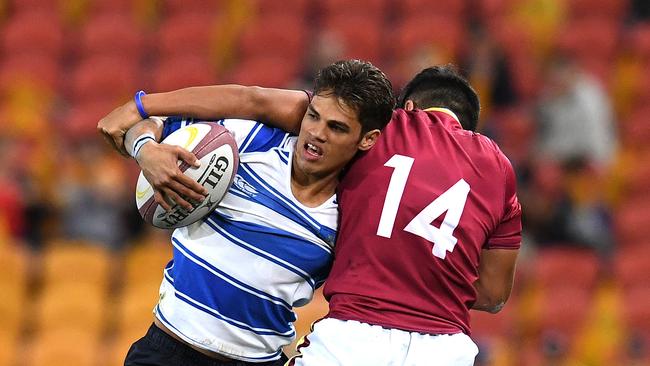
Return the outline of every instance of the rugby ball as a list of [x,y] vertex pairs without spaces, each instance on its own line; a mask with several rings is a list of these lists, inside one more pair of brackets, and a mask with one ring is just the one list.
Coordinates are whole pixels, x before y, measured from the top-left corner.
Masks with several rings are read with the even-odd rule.
[[166,211],[154,200],[153,189],[141,171],[137,182],[135,195],[137,208],[144,221],[159,228],[168,229],[178,228],[189,225],[201,219],[214,210],[225,195],[230,187],[235,176],[239,162],[238,149],[235,141],[229,131],[222,126],[212,122],[202,122],[186,126],[174,132],[164,139],[161,143],[180,146],[194,153],[201,163],[199,168],[190,166],[183,162],[179,161],[179,167],[185,175],[200,183],[209,192],[203,202],[193,202],[194,210],[188,211],[172,201],[170,211]]

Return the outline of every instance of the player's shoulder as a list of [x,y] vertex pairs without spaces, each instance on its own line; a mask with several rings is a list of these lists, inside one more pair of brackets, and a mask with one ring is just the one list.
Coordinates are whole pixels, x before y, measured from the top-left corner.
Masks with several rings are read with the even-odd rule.
[[230,131],[233,135],[238,144],[240,153],[249,152],[265,152],[275,148],[286,149],[290,140],[292,135],[278,128],[275,128],[259,121],[236,119],[224,119],[219,122]]

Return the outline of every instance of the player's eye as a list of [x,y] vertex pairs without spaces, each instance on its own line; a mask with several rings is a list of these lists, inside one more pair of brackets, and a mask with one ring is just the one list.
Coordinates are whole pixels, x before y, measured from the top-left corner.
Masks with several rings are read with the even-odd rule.
[[343,125],[336,123],[332,123],[334,124],[330,124],[330,128],[336,132],[338,132],[343,133],[348,131],[347,127]]

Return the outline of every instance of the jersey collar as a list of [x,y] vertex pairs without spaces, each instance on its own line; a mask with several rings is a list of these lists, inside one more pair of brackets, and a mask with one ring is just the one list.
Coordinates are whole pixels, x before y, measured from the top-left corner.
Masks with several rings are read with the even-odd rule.
[[436,107],[432,107],[430,108],[424,109],[425,112],[441,112],[446,114],[452,117],[461,127],[462,129],[462,125],[459,120],[459,119],[456,114],[452,111],[446,108]]

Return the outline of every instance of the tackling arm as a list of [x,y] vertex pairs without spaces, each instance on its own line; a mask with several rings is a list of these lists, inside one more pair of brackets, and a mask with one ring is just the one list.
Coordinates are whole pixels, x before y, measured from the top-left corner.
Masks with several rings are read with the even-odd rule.
[[[309,103],[308,97],[304,91],[242,86],[238,85],[218,85],[186,88],[164,93],[158,93],[145,95],[141,98],[144,109],[149,115],[160,116],[186,116],[201,119],[241,118],[261,121],[290,132],[297,133],[303,116]],[[135,125],[141,118],[134,101],[130,101],[117,108],[100,120],[97,127],[99,131],[112,146],[123,155],[127,155],[127,151],[124,145],[125,132]]]
[[500,311],[508,299],[510,295],[514,279],[516,260],[518,253],[518,249],[483,249],[481,255],[479,269],[479,278],[474,284],[477,294],[477,298],[472,308],[476,310],[486,311],[492,313],[496,313]]

